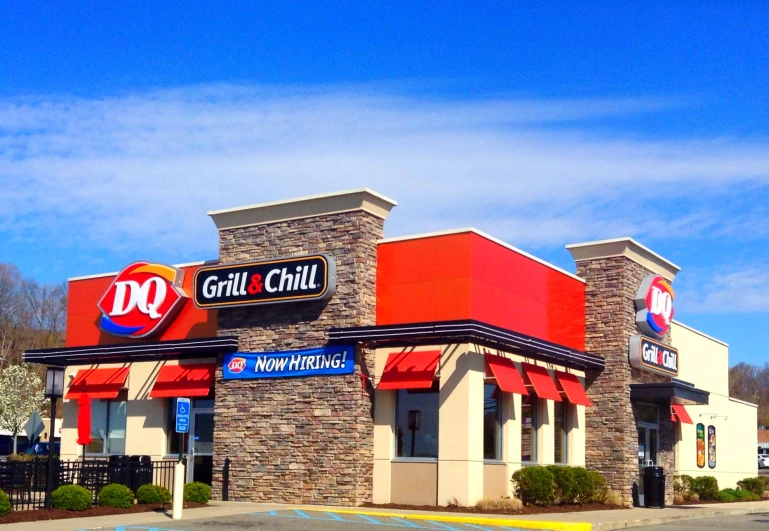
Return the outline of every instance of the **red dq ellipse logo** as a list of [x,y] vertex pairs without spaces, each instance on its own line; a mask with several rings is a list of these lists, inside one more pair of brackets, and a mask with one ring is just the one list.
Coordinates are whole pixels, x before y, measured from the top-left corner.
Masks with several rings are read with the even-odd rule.
[[139,338],[146,337],[158,332],[171,321],[174,314],[181,307],[181,303],[187,296],[182,287],[184,272],[180,269],[166,265],[143,262],[137,262],[128,266],[119,273],[103,296],[98,305],[102,313],[100,328],[106,332],[122,337]]
[[674,316],[674,291],[669,282],[659,275],[649,275],[643,280],[635,299],[637,312],[636,321],[639,329],[645,333],[660,337],[664,336],[668,330]]
[[240,373],[245,369],[246,365],[246,360],[240,357],[236,357],[231,360],[227,366],[228,370],[232,373],[236,374]]

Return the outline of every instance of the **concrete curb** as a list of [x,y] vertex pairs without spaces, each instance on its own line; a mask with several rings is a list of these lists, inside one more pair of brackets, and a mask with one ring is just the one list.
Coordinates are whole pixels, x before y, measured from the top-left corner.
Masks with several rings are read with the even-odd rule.
[[619,522],[615,522],[597,523],[592,525],[592,531],[610,531],[614,530],[674,523],[676,522],[696,520],[715,517],[738,516],[769,512],[769,508],[757,508],[738,509],[728,509],[714,510],[707,512],[698,512],[687,515],[680,515],[655,518],[649,518],[630,520]]
[[378,511],[310,509],[302,506],[301,510],[306,511],[324,512],[342,514],[417,520],[476,525],[485,525],[523,529],[530,529],[556,531],[592,531],[593,527],[591,523],[577,522],[562,522],[538,520],[527,520],[487,517],[463,516],[436,514],[420,514]]

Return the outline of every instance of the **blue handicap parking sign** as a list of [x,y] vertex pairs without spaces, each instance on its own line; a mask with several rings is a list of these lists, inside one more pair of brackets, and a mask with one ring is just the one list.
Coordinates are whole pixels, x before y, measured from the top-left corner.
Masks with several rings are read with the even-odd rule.
[[176,419],[176,433],[188,433],[189,429],[190,409],[190,399],[186,398],[177,398]]

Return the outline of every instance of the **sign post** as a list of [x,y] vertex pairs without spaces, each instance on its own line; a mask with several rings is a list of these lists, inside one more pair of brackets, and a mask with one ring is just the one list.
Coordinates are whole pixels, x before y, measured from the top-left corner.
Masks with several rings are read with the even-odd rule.
[[175,430],[179,435],[180,439],[179,444],[179,460],[175,467],[173,494],[172,519],[177,520],[182,519],[183,499],[183,490],[185,482],[185,468],[183,459],[184,449],[184,435],[189,432],[189,428],[191,403],[189,398],[178,398],[176,404],[176,422]]

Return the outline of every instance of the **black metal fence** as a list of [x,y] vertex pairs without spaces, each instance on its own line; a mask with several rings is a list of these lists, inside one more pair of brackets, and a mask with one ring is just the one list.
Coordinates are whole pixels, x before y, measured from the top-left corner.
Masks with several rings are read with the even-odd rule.
[[[94,505],[96,505],[98,494],[103,487],[112,483],[126,484],[134,493],[141,486],[147,484],[156,484],[172,490],[173,485],[175,461],[152,461],[147,457],[114,456],[108,460],[91,459],[72,461],[54,460],[53,489],[61,485],[76,484],[83,486],[91,492]],[[13,510],[27,510],[43,508],[45,504],[48,467],[47,459],[37,459],[27,462],[18,462],[12,461],[0,463],[0,489],[8,494]]]

